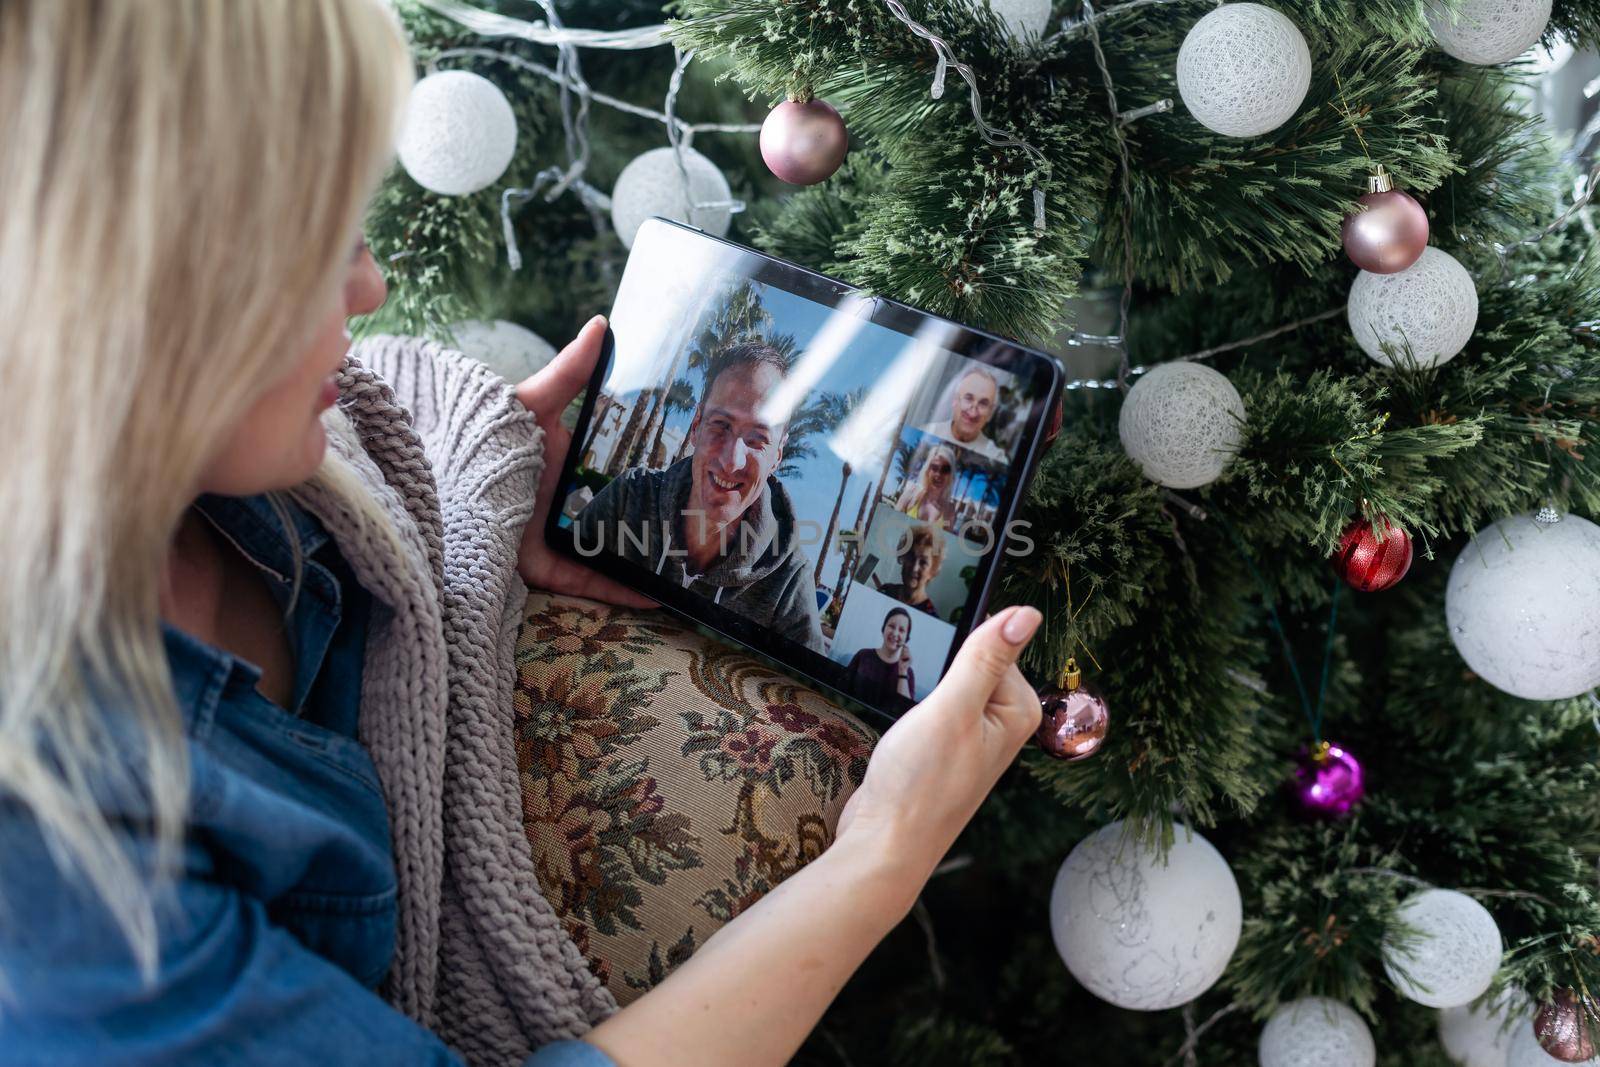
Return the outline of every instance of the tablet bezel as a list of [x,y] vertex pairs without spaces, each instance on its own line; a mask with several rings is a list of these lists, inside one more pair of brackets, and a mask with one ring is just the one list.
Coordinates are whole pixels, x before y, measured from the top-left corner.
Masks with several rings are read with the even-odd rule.
[[[940,349],[1019,375],[1029,374],[1035,397],[1023,425],[1021,450],[1008,468],[996,514],[998,530],[993,546],[975,562],[977,569],[939,677],[943,676],[976,621],[981,621],[1018,507],[1044,449],[1044,422],[1060,393],[1061,371],[1055,358],[1006,339],[882,297],[866,295],[858,287],[671,220],[652,217],[641,226],[638,240],[709,241],[741,256],[735,267],[752,281],[775,286],[801,298],[832,307],[844,296],[861,296],[872,305],[867,321],[906,336],[914,336],[921,325],[933,320],[954,331],[940,342]],[[546,520],[545,537],[551,548],[657,601],[688,621],[762,654],[788,670],[892,722],[916,703],[913,699],[896,696],[898,707],[881,708],[850,689],[847,665],[777,634],[658,575],[609,552],[579,553],[575,537],[576,524],[561,526],[564,501],[573,490],[578,456],[582,454],[598,395],[611,369],[615,340],[608,327],[603,350],[583,394],[581,407]]]

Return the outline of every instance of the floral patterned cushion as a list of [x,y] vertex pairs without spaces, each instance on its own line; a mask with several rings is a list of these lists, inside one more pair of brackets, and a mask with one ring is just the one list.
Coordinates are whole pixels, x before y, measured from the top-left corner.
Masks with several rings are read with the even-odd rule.
[[864,774],[875,735],[852,716],[809,688],[657,611],[633,611],[569,597],[532,592],[518,639],[515,719],[525,827],[543,890],[595,971],[624,1005],[655,985],[718,929],[828,847],[844,804]]

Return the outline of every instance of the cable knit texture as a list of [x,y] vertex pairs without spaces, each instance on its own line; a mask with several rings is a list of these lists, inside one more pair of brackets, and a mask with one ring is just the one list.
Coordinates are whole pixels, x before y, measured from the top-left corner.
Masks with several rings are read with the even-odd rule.
[[385,994],[398,1008],[438,1033],[475,1065],[516,1064],[547,1041],[580,1036],[617,1006],[586,964],[539,888],[523,828],[512,718],[515,643],[527,592],[516,569],[517,546],[532,510],[543,459],[543,433],[507,384],[477,363],[427,341],[382,336],[361,343],[341,371],[339,414],[328,419],[330,447],[348,462],[399,533],[398,541],[360,521],[329,493],[307,488],[298,498],[321,519],[376,602],[363,686],[360,731],[378,769],[390,811],[400,890],[397,950]]

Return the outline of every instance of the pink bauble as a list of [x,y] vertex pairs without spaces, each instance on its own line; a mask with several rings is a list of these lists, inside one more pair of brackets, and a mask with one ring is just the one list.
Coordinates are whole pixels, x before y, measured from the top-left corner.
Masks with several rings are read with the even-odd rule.
[[1077,683],[1075,676],[1071,685],[1045,691],[1040,697],[1042,717],[1034,738],[1040,748],[1054,758],[1067,762],[1084,760],[1095,754],[1102,746],[1109,727],[1109,709],[1102,697]]
[[1342,240],[1347,255],[1360,269],[1377,274],[1393,274],[1412,266],[1421,256],[1428,243],[1429,225],[1426,212],[1412,196],[1397,189],[1364,194],[1358,201],[1364,208],[1346,217],[1342,226]]
[[848,152],[848,136],[842,118],[832,106],[818,98],[805,102],[787,101],[774,108],[763,123],[760,135],[760,148],[763,160],[776,177],[792,185],[812,185],[823,181],[838,170]]

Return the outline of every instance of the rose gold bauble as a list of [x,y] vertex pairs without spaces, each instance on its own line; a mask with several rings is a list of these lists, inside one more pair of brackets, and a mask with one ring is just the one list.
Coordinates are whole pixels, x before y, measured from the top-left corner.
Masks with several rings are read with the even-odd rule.
[[843,120],[833,107],[819,98],[803,102],[789,100],[774,108],[763,123],[760,134],[760,148],[763,160],[776,177],[792,185],[811,185],[821,182],[837,171],[847,154],[848,137]]
[[1552,1057],[1567,1063],[1582,1063],[1595,1057],[1594,1028],[1583,1002],[1569,990],[1557,991],[1553,1000],[1541,1006],[1533,1022],[1535,1035],[1541,1048]]
[[1406,193],[1394,188],[1391,177],[1380,167],[1369,180],[1369,192],[1358,200],[1363,208],[1345,218],[1342,227],[1342,242],[1347,255],[1360,269],[1377,274],[1393,274],[1412,266],[1421,257],[1429,239],[1429,225],[1426,213],[1419,203]]
[[1102,745],[1109,726],[1109,710],[1103,699],[1082,685],[1075,661],[1070,658],[1056,688],[1047,691],[1040,696],[1042,717],[1035,739],[1040,748],[1054,758],[1068,762],[1083,760],[1095,754]]

